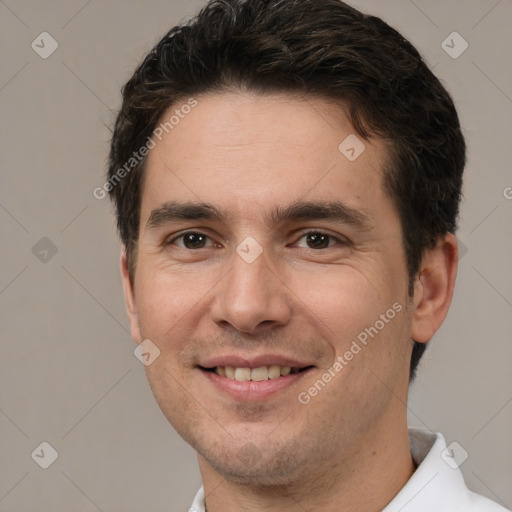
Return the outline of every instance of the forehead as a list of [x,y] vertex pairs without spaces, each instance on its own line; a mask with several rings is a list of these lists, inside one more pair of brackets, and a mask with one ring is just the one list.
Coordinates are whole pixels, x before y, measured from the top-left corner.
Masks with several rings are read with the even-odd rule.
[[387,147],[379,140],[366,141],[356,134],[342,106],[321,98],[295,96],[288,94],[264,95],[226,92],[195,97],[193,109],[183,107],[194,102],[186,99],[170,107],[160,120],[161,133],[159,138],[152,137],[156,144],[148,156],[142,200],[141,220],[147,219],[153,209],[171,200],[192,201],[218,205],[227,210],[238,212],[239,219],[260,216],[263,209],[295,201],[339,201],[377,217],[379,208],[390,207],[390,199],[383,193],[382,176],[387,158]]

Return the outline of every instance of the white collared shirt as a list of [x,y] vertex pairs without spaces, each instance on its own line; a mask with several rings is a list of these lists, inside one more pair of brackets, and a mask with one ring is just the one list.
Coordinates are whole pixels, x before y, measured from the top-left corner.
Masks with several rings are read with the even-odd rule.
[[[464,455],[452,448],[448,449],[444,438],[440,433],[435,434],[428,431],[416,429],[409,429],[411,451],[413,459],[418,467],[407,483],[382,512],[508,512],[505,508],[488,499],[469,490],[466,486],[459,466]],[[189,512],[205,512],[204,490],[202,486],[196,495]]]

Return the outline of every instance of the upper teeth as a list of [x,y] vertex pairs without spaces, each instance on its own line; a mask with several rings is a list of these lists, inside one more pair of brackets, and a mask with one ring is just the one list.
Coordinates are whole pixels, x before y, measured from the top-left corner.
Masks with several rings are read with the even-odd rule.
[[262,381],[270,379],[275,379],[281,376],[286,376],[292,372],[294,373],[298,372],[298,369],[293,368],[287,366],[283,367],[276,365],[269,366],[263,366],[256,368],[238,368],[226,366],[226,367],[219,366],[215,368],[215,373],[223,377],[239,381]]

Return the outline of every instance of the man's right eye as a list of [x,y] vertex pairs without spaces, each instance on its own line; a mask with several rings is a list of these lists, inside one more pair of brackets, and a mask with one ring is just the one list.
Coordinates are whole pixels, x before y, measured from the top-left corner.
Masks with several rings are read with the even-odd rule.
[[187,249],[201,249],[211,247],[215,245],[211,239],[206,235],[200,232],[188,231],[177,236],[169,240],[164,243],[165,246],[175,245],[182,248]]

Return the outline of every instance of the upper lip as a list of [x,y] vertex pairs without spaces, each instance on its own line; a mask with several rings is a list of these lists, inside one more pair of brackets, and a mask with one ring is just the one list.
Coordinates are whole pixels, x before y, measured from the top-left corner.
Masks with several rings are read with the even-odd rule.
[[303,368],[309,366],[313,366],[308,362],[303,362],[286,356],[269,354],[262,354],[255,357],[231,355],[211,357],[200,362],[200,366],[204,368],[226,367],[226,366],[238,368],[256,368],[264,366],[278,365],[282,367]]

